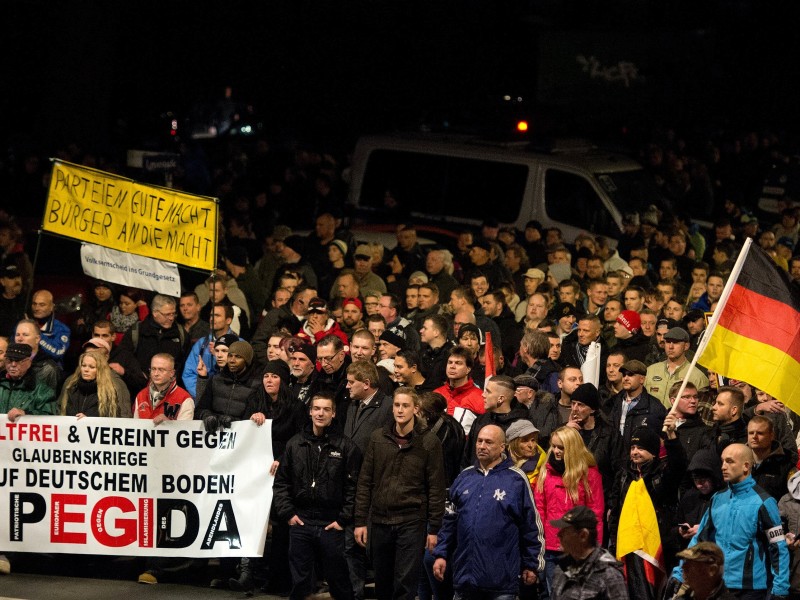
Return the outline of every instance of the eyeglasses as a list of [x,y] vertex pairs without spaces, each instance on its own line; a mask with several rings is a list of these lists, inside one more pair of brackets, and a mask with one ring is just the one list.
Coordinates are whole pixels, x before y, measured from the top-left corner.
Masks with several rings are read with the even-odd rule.
[[157,312],[166,318],[175,318],[177,314],[175,311],[168,313],[158,310],[160,311],[154,311]]
[[340,354],[340,353],[344,351],[342,350],[329,357],[321,357],[319,356],[317,357],[320,362],[326,364],[331,364],[336,356]]
[[355,260],[363,261],[367,261],[371,259],[371,257],[367,255],[359,254],[354,255]]

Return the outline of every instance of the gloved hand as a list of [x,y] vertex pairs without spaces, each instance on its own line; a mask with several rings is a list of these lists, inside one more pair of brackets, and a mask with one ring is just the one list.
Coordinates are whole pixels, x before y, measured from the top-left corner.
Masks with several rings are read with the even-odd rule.
[[216,433],[220,426],[219,420],[216,415],[207,415],[203,420],[204,426],[208,433]]
[[229,429],[231,425],[232,420],[230,415],[221,415],[218,417],[219,427],[222,429]]

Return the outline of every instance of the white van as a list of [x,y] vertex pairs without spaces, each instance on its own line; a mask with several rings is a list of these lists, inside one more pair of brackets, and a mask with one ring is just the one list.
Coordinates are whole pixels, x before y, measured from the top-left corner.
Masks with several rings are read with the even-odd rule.
[[623,214],[636,211],[642,212],[651,204],[660,204],[660,195],[651,178],[637,162],[625,156],[575,144],[548,151],[531,151],[526,143],[493,143],[466,136],[419,133],[361,137],[354,151],[349,200],[360,218],[370,222],[386,222],[384,196],[389,189],[414,222],[456,230],[480,225],[486,218],[493,218],[503,225],[512,225],[522,231],[529,220],[538,220],[546,227],[559,227],[568,241],[582,231],[617,239],[621,231]]

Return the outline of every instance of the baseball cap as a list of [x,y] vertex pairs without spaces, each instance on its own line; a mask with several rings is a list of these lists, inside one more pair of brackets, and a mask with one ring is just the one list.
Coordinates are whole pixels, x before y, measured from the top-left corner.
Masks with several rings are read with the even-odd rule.
[[676,556],[681,559],[720,565],[724,565],[724,555],[719,546],[712,542],[700,542],[695,545],[682,551],[677,553]]
[[581,505],[575,507],[568,511],[559,519],[550,521],[551,525],[559,529],[572,526],[581,529],[592,529],[597,527],[597,518],[593,511],[585,506]]

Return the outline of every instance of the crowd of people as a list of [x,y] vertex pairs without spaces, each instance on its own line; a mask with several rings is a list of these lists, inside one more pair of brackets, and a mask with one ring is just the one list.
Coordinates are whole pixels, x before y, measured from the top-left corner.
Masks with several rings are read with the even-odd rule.
[[[300,235],[257,194],[252,204],[244,192],[233,194],[225,209],[225,232],[218,271],[177,299],[98,280],[70,325],[58,317],[52,291],[37,287],[19,224],[7,214],[0,224],[0,411],[12,421],[34,414],[167,420],[198,419],[212,432],[238,421],[271,422],[274,462],[266,467],[275,478],[269,550],[264,557],[222,562],[229,571],[209,584],[252,593],[257,587],[303,600],[325,583],[334,598],[362,600],[372,572],[378,599],[624,598],[628,597],[777,598],[800,593],[800,539],[795,539],[800,511],[800,477],[797,473],[800,417],[781,401],[743,381],[729,380],[690,363],[745,237],[754,238],[795,286],[800,277],[800,213],[787,202],[776,225],[768,227],[728,198],[708,240],[689,221],[648,206],[626,215],[619,244],[585,233],[569,243],[559,230],[530,221],[522,232],[487,219],[479,231],[459,230],[452,244],[420,245],[415,224],[405,219],[396,226],[394,246],[362,241],[347,227],[334,179],[322,162],[305,206],[314,219],[311,233]],[[643,523],[632,517],[642,496],[648,500],[659,543],[651,556]],[[138,581],[153,584],[168,578],[170,558],[151,558]],[[599,348],[600,374],[596,384],[583,381],[590,348]],[[13,555],[0,556],[0,572],[10,573]]]

